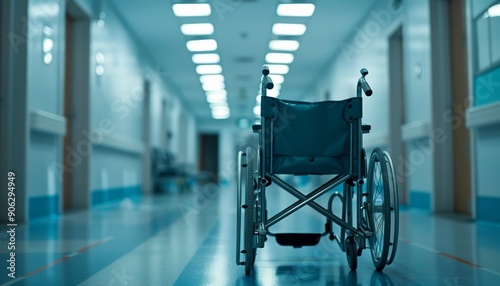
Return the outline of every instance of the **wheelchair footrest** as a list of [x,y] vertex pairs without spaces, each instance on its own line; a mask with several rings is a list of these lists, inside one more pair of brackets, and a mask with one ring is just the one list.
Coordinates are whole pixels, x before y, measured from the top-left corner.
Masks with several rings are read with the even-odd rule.
[[280,234],[276,234],[276,239],[279,244],[285,246],[292,246],[295,248],[299,248],[303,246],[312,246],[317,245],[321,238],[321,233],[282,233]]

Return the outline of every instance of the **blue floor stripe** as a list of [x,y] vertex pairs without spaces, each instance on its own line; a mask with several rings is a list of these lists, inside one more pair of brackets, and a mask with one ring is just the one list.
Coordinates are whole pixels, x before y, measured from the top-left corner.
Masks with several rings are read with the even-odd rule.
[[[215,273],[223,267],[225,276],[222,280],[220,285],[256,285],[257,282],[254,276],[244,276],[244,268],[241,266],[236,267],[235,261],[229,261],[226,259],[229,253],[233,252],[235,246],[231,244],[229,245],[220,242],[221,235],[219,233],[221,230],[220,223],[217,222],[195,254],[179,276],[174,286],[195,285],[205,285],[210,280],[200,273]],[[220,261],[223,263],[215,266],[213,262],[218,255],[222,255]],[[217,251],[223,246],[223,251]],[[235,270],[239,270],[239,273],[234,273]],[[235,282],[234,277],[238,277]]]

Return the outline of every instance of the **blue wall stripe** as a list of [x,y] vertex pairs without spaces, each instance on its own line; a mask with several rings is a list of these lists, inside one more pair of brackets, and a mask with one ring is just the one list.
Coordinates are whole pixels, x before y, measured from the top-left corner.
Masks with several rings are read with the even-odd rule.
[[410,206],[413,207],[429,210],[431,209],[431,194],[427,192],[414,191],[410,191]]
[[500,197],[492,197],[478,196],[476,201],[477,219],[482,220],[486,220],[496,222],[500,222]]
[[45,196],[38,196],[29,198],[29,217],[30,219],[42,217],[59,214],[59,195],[54,195],[50,196],[49,195]]
[[500,101],[500,67],[498,67],[474,78],[474,105],[477,106],[485,105]]
[[137,185],[137,186],[122,187],[116,188],[112,188],[104,190],[97,190],[92,192],[91,199],[92,205],[96,205],[116,201],[121,200],[128,197],[132,197],[140,194],[141,186]]

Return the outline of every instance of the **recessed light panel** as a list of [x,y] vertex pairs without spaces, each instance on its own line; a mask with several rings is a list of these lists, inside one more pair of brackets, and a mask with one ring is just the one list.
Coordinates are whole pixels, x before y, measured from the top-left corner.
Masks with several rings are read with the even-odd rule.
[[303,24],[297,24],[281,23],[277,23],[273,25],[272,29],[272,33],[276,35],[293,36],[300,36],[304,34],[306,30],[306,26]]
[[282,74],[287,74],[289,70],[289,67],[286,65],[267,64],[265,64],[268,66],[270,73],[279,74],[284,75]]
[[272,89],[267,91],[267,96],[272,97],[278,97],[280,92],[278,89],[274,89],[274,88]]
[[230,111],[229,107],[225,106],[216,106],[218,107],[211,108],[212,117],[216,119],[225,119],[229,117],[230,115]]
[[273,84],[278,85],[279,85],[283,84],[284,80],[284,76],[279,74],[271,74],[269,75],[273,82]]
[[279,16],[304,17],[309,17],[313,15],[315,9],[315,5],[311,3],[293,3],[287,4],[289,3],[285,4],[279,4],[277,8],[277,15]]
[[220,58],[218,54],[212,53],[208,53],[210,54],[194,54],[192,57],[192,59],[193,63],[198,64],[215,64],[219,62],[220,60]]
[[209,106],[211,109],[215,109],[219,107],[228,107],[228,103],[226,101],[222,101],[220,102],[210,103]]
[[205,91],[209,91],[220,90],[225,88],[225,84],[223,82],[213,81],[211,82],[207,82],[202,85],[202,89]]
[[193,3],[185,4],[179,3],[177,4],[173,4],[172,8],[174,13],[177,17],[188,17],[209,16],[211,13],[211,9],[209,4],[207,3]]
[[220,90],[216,91],[212,91],[206,92],[206,99],[208,103],[212,103],[225,102],[227,101],[227,92],[224,90]]
[[196,72],[201,75],[204,74],[220,74],[222,71],[222,67],[219,65],[200,65],[196,67]]
[[187,41],[186,46],[189,51],[194,52],[213,51],[217,49],[217,43],[215,40],[211,39],[206,39],[204,40],[195,40]]
[[228,119],[230,117],[230,113],[229,112],[226,114],[216,114],[212,113],[212,117],[215,119],[220,119],[220,120],[224,119]]
[[180,28],[182,33],[189,36],[192,35],[210,35],[214,33],[214,28],[212,24],[208,23],[198,23],[196,24],[182,24]]
[[287,53],[268,53],[265,58],[266,62],[272,63],[276,63],[289,64],[293,62],[294,58],[293,54]]
[[226,96],[218,95],[207,95],[206,98],[207,102],[211,104],[216,103],[222,102],[226,102],[227,101],[227,97]]
[[292,40],[271,40],[269,44],[269,48],[272,50],[283,51],[296,51],[299,47],[300,45],[298,41]]
[[253,112],[256,116],[260,116],[261,112],[261,107],[260,105],[256,105],[253,109]]
[[200,76],[200,82],[203,84],[209,82],[224,82],[224,76],[219,74],[214,74],[212,75],[204,75]]
[[500,17],[500,4],[497,4],[492,6],[488,9],[488,13],[489,17]]

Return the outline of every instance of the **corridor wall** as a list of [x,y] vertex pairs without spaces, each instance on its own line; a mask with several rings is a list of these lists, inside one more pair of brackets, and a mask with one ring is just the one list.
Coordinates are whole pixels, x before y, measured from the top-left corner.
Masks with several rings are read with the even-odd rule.
[[499,175],[497,165],[500,160],[500,52],[500,38],[497,33],[500,28],[500,16],[494,14],[488,15],[489,8],[493,6],[500,7],[500,1],[494,0],[468,1],[467,2],[470,37],[469,54],[471,66],[469,87],[471,95],[466,115],[467,126],[471,129],[471,136],[473,160],[475,166],[474,173],[474,186],[476,190],[476,215],[477,219],[500,222],[500,181],[495,178]]
[[[400,7],[393,6],[393,1],[378,1],[364,18],[351,32],[350,37],[340,44],[339,51],[316,86],[318,94],[329,93],[331,99],[338,100],[350,96],[355,96],[357,80],[360,76],[359,70],[364,67],[370,71],[367,80],[375,93],[370,97],[364,96],[364,106],[363,123],[372,125],[372,133],[364,135],[364,145],[369,156],[372,148],[378,146],[387,150],[390,130],[389,125],[390,78],[389,73],[389,39],[402,25],[404,81],[404,108],[406,112],[404,125],[409,125],[417,123],[428,126],[431,118],[432,91],[430,23],[429,0],[424,1],[404,1]],[[408,191],[406,203],[414,207],[431,210],[432,182],[434,174],[432,160],[432,146],[431,133],[427,132],[406,142],[407,157],[392,158],[399,176],[405,176]]]
[[[90,18],[89,93],[88,129],[74,131],[84,134],[81,140],[75,145],[72,168],[83,167],[74,161],[76,157],[87,157],[89,173],[87,194],[88,200],[86,208],[140,194],[147,173],[143,173],[144,158],[149,155],[151,146],[167,148],[166,133],[179,134],[179,125],[161,122],[165,120],[178,122],[178,118],[182,113],[187,123],[186,130],[187,137],[192,138],[196,135],[196,122],[177,95],[158,73],[160,69],[144,47],[136,39],[114,7],[105,1],[77,0],[71,2],[55,0],[28,0],[26,40],[27,48],[27,83],[28,111],[31,122],[27,127],[29,131],[29,145],[27,155],[27,218],[32,219],[62,213],[63,191],[63,170],[66,158],[63,158],[63,138],[66,132],[67,121],[64,117],[65,33],[66,5],[77,5]],[[195,163],[196,143],[189,143],[184,150],[183,159]],[[51,48],[52,58],[49,63],[44,62],[45,52],[42,43],[47,36],[54,42]],[[45,129],[39,120],[49,120],[52,127]],[[150,123],[148,133],[143,128],[147,115]],[[174,102],[168,110],[163,108],[163,102]],[[178,151],[178,142],[172,146],[174,153]],[[149,90],[144,89],[146,80],[150,83]],[[144,109],[147,102],[149,109]]]

